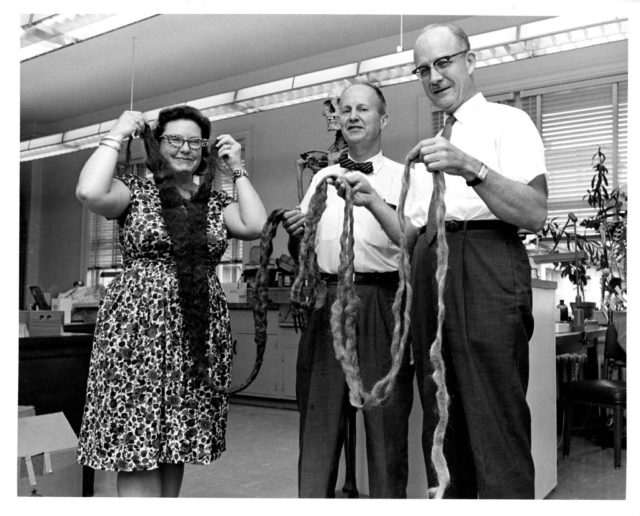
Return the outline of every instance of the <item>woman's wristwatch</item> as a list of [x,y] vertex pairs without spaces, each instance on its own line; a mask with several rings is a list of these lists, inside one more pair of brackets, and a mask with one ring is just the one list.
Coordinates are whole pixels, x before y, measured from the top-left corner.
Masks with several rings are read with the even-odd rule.
[[485,164],[481,162],[481,166],[477,173],[475,178],[469,181],[466,181],[466,184],[471,187],[474,187],[484,182],[489,170]]

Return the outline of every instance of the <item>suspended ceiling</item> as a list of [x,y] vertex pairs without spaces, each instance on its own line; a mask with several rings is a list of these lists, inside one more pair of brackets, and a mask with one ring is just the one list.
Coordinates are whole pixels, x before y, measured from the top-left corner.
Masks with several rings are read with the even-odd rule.
[[[244,80],[260,71],[295,62],[299,73],[312,72],[319,56],[325,56],[323,67],[341,65],[339,50],[351,47],[362,48],[362,58],[375,57],[377,48],[367,44],[373,40],[385,40],[385,53],[393,52],[400,41],[400,15],[357,15],[183,14],[178,15],[158,15],[126,27],[23,61],[20,65],[21,140],[32,138],[116,117],[130,104],[133,77],[134,108],[147,110],[163,106],[152,104],[181,90],[188,100],[190,92],[207,85]],[[407,38],[429,23],[436,21],[464,22],[470,34],[494,30],[537,18],[481,16],[476,17],[452,16],[404,15],[402,21],[403,47],[411,48],[414,38]],[[220,93],[212,90],[204,95]]]

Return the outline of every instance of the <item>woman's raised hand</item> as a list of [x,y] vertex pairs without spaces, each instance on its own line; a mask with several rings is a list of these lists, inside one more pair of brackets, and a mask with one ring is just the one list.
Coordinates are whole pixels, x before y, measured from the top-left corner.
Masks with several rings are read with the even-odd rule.
[[231,136],[227,134],[221,134],[216,139],[215,146],[218,151],[218,158],[222,158],[231,167],[242,167],[241,150],[241,145]]
[[109,132],[109,136],[120,139],[121,141],[130,136],[141,133],[144,129],[147,123],[142,112],[128,110],[123,112]]

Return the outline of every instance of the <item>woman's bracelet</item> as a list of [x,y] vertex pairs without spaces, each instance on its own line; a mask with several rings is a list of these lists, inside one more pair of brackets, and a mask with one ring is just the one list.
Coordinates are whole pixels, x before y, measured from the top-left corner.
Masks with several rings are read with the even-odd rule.
[[99,145],[103,145],[107,147],[111,148],[117,152],[120,152],[121,148],[121,144],[114,139],[110,138],[103,137]]
[[247,177],[248,179],[248,174],[245,168],[234,168],[233,171],[233,182],[235,183],[238,179],[242,177]]
[[103,135],[102,140],[110,140],[115,142],[119,144],[122,144],[123,139],[112,136],[111,136],[108,134],[104,136]]

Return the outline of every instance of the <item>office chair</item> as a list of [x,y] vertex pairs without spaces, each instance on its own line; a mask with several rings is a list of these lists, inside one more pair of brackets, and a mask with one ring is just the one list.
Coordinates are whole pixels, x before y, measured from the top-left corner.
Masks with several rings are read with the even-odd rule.
[[565,383],[562,387],[562,399],[564,416],[563,435],[563,457],[569,457],[573,406],[578,405],[596,406],[602,409],[611,409],[613,413],[614,457],[614,468],[619,469],[621,465],[621,453],[624,422],[624,412],[626,408],[626,380],[624,380],[623,372],[626,368],[626,351],[619,345],[615,326],[610,318],[610,322],[607,328],[601,379],[583,380]]

